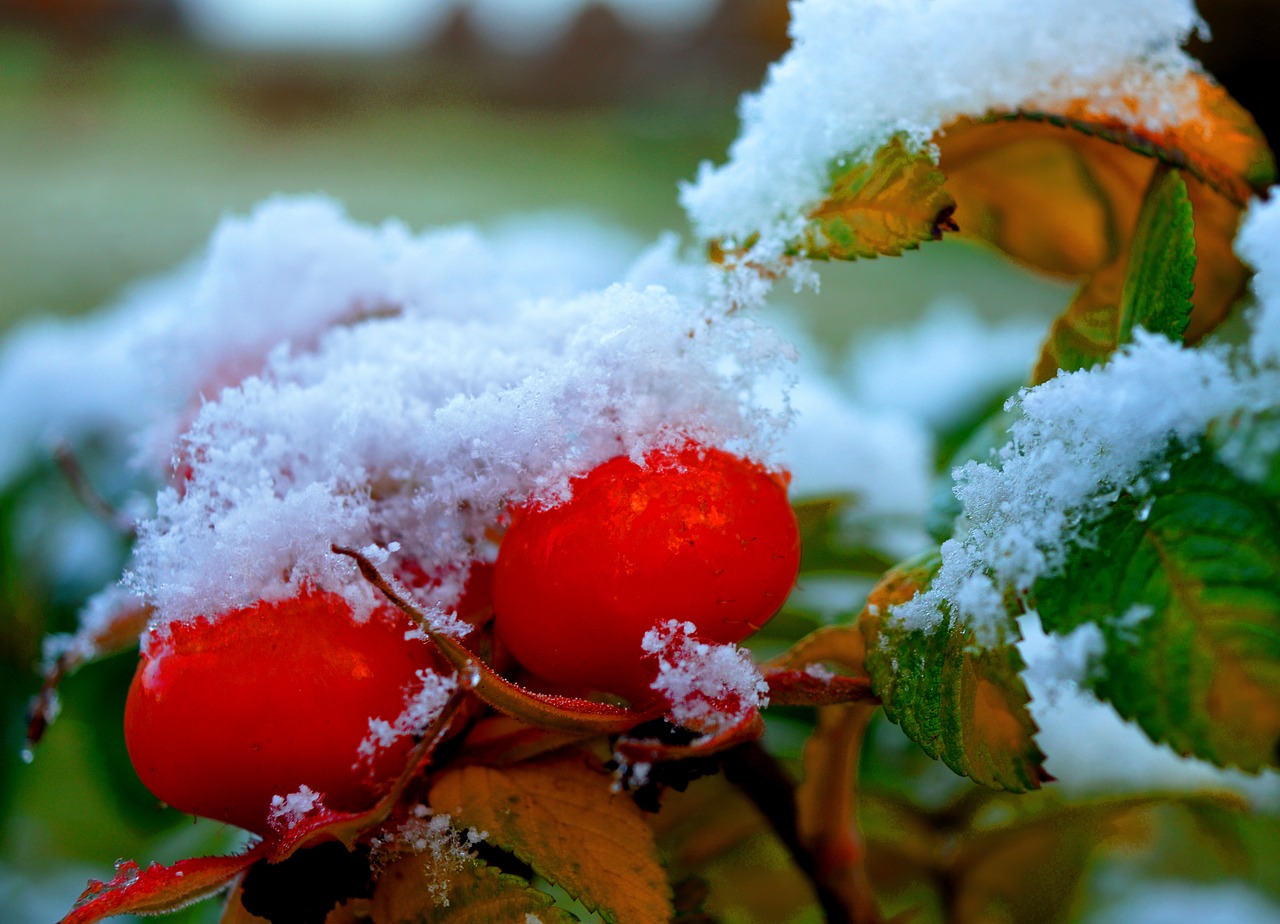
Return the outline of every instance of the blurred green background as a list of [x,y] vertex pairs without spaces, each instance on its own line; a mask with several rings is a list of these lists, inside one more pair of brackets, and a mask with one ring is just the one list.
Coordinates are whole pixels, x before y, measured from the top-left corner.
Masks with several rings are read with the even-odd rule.
[[[689,236],[676,198],[678,181],[692,178],[701,159],[721,160],[735,133],[737,98],[762,81],[766,66],[786,49],[786,9],[781,0],[723,0],[678,35],[645,33],[602,7],[589,5],[553,43],[520,54],[496,50],[459,10],[430,36],[387,50],[246,48],[200,41],[181,3],[138,0],[10,0],[0,8],[0,333],[34,314],[78,314],[104,304],[134,280],[166,271],[197,252],[222,214],[244,211],[270,194],[323,191],[343,201],[358,221],[399,218],[415,229],[459,222],[492,223],[516,212],[575,211],[623,227],[643,245],[667,228]],[[28,767],[19,760],[25,701],[35,687],[40,637],[46,630],[68,630],[88,585],[30,590],[20,550],[6,549],[0,636],[4,733],[0,748],[0,921],[53,921],[67,909],[90,875],[106,879],[117,857],[166,861],[234,846],[236,833],[159,809],[133,776],[123,749],[119,722],[134,657],[124,654],[86,669],[64,684],[64,711]],[[1037,279],[965,244],[945,242],[904,258],[829,268],[820,294],[782,295],[835,361],[860,332],[907,323],[942,293],[968,297],[986,318],[1030,314],[1047,322],[1068,297],[1062,285]],[[1274,3],[1224,0],[1204,6],[1219,40],[1199,52],[1269,131],[1272,118],[1264,73],[1276,44]],[[75,503],[65,486],[50,477],[34,487],[53,504]],[[16,515],[15,490],[0,496],[0,520]],[[173,920],[208,920],[215,910],[206,905]]]

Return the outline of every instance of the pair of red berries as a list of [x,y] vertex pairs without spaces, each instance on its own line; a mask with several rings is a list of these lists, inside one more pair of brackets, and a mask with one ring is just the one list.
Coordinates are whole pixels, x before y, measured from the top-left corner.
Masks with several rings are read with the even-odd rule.
[[[526,669],[564,692],[605,691],[645,705],[658,667],[640,649],[644,632],[671,619],[692,622],[705,641],[735,643],[760,627],[782,605],[799,569],[799,539],[795,517],[787,501],[785,480],[740,456],[692,443],[647,455],[643,466],[618,456],[573,483],[571,500],[552,507],[530,505],[517,512],[500,546],[491,589],[497,636]],[[387,606],[359,624],[342,598],[308,589],[285,601],[257,604],[207,620],[175,624],[146,648],[130,691],[125,718],[126,743],[136,770],[152,793],[175,808],[266,833],[271,799],[309,787],[333,810],[368,808],[400,773],[414,742],[404,737],[361,764],[356,754],[373,718],[396,719],[423,671],[441,667],[428,641],[406,640],[407,618]]]

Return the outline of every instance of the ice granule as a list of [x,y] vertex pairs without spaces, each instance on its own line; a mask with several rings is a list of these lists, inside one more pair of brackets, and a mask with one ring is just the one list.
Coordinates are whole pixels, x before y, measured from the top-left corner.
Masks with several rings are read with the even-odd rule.
[[286,831],[293,828],[310,815],[324,810],[322,794],[311,789],[304,784],[297,791],[284,795],[273,795],[268,813],[268,824],[277,831]]

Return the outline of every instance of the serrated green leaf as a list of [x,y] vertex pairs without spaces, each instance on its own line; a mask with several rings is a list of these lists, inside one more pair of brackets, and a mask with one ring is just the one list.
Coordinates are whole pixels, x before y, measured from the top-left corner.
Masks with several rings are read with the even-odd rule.
[[1115,259],[1089,277],[1062,315],[1053,323],[1032,379],[1038,383],[1053,377],[1060,370],[1070,371],[1099,365],[1120,345],[1132,339],[1133,328],[1139,326],[1177,340],[1183,339],[1193,312],[1194,275],[1197,267],[1195,228],[1187,185],[1177,170],[1158,165],[1144,195],[1131,242]]
[[1186,184],[1179,171],[1161,166],[1154,173],[1140,212],[1132,246],[1132,255],[1121,294],[1119,339],[1122,343],[1131,340],[1134,328],[1138,326],[1176,341],[1182,340],[1192,315],[1193,279],[1197,262],[1192,207]]
[[1236,766],[1252,771],[1280,764],[1280,527],[1280,508],[1262,487],[1243,479],[1203,445],[1190,452],[1175,444],[1151,470],[1152,489],[1145,498],[1122,497],[1094,527],[1088,542],[1076,545],[1063,572],[1036,585],[1036,606],[1047,630],[1064,634],[1087,622],[1100,625],[1107,645],[1093,689],[1155,740],[1223,766]]
[[990,787],[1018,792],[1039,788],[1042,781],[1041,766],[1044,756],[1033,740],[1037,728],[1028,711],[1029,694],[1019,674],[1024,664],[1012,638],[995,647],[979,648],[971,631],[947,615],[941,623],[927,629],[908,629],[890,617],[889,606],[905,601],[928,585],[941,560],[935,555],[891,572],[870,597],[860,623],[867,640],[867,666],[875,693],[882,701],[887,716],[931,756],[941,760],[954,771]]
[[940,239],[944,231],[957,230],[951,218],[956,203],[943,187],[945,179],[928,149],[910,148],[901,136],[895,136],[869,159],[839,165],[833,170],[831,188],[822,204],[808,215],[808,225],[799,240],[792,242],[788,253],[814,259],[849,260],[887,255],[899,255],[928,241]]

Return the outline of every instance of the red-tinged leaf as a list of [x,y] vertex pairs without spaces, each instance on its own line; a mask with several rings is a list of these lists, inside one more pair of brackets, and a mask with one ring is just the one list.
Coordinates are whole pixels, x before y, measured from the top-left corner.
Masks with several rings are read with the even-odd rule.
[[862,701],[877,701],[869,679],[836,674],[822,675],[805,670],[767,671],[764,676],[769,685],[771,705],[785,706],[821,706]]
[[366,557],[353,550],[334,546],[333,552],[351,557],[357,564],[363,576],[423,629],[462,678],[462,682],[481,700],[498,711],[540,728],[580,735],[584,737],[618,734],[661,715],[661,709],[640,711],[574,697],[537,693],[508,680],[454,639],[437,631],[422,612],[396,592]]
[[687,744],[678,745],[640,739],[619,738],[615,746],[615,752],[628,763],[652,763],[660,761],[677,760],[708,756],[762,737],[764,732],[764,722],[758,710],[751,710],[736,723],[711,735],[703,736]]
[[468,732],[461,752],[450,762],[451,766],[470,764],[500,765],[515,763],[552,752],[582,740],[580,735],[546,730],[505,715],[496,715],[483,718]]
[[156,914],[172,911],[213,895],[229,886],[233,879],[266,854],[265,845],[261,844],[240,855],[185,859],[169,866],[152,865],[144,870],[131,860],[118,865],[115,876],[108,882],[93,881],[77,901],[73,909],[59,924],[88,924],[121,914]]

